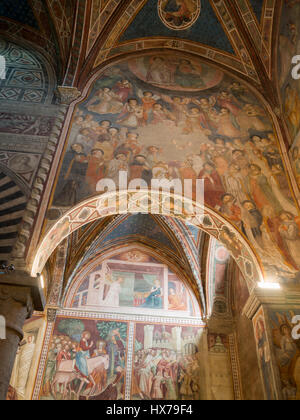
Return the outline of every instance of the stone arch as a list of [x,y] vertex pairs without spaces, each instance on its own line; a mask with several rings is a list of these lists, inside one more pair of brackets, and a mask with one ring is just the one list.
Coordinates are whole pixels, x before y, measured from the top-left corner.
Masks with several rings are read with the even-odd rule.
[[[32,265],[31,275],[35,276],[42,271],[48,259],[57,246],[74,231],[89,223],[107,216],[129,213],[148,213],[166,215],[170,217],[175,217],[194,225],[215,237],[227,247],[238,264],[246,279],[250,291],[254,289],[257,282],[263,281],[263,271],[258,258],[255,254],[250,245],[235,227],[214,211],[191,200],[176,195],[172,193],[162,192],[150,190],[141,190],[137,191],[127,190],[123,191],[106,193],[83,202],[71,209],[54,224],[43,238],[38,247]],[[169,204],[172,200],[183,203],[184,199],[186,207],[190,209],[184,213],[176,213],[176,209],[170,208]],[[154,208],[159,209],[154,212],[150,211]]]

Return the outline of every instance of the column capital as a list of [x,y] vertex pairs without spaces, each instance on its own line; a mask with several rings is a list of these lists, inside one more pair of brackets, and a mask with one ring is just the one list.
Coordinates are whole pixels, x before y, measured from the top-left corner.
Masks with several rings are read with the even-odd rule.
[[[23,328],[25,320],[31,317],[34,308],[32,296],[32,288],[29,286],[10,284],[8,279],[1,279],[0,288],[0,315],[5,319],[5,336],[0,341],[0,401],[5,400],[13,367],[18,346],[23,337]],[[8,277],[10,280],[16,276],[12,274],[0,276],[1,277]]]
[[62,86],[58,86],[56,90],[56,95],[62,105],[69,105],[81,96],[81,92],[75,87]]
[[[1,289],[0,298],[2,300],[8,295],[12,293],[17,299],[21,299],[22,291],[20,290],[26,288],[30,289],[30,294],[32,299],[34,310],[39,311],[43,311],[45,307],[45,297],[43,289],[41,288],[39,278],[34,278],[30,276],[26,271],[17,270],[8,274],[0,274],[0,291]],[[13,289],[10,288],[13,287]]]
[[277,307],[289,305],[295,306],[293,305],[299,306],[300,298],[300,288],[298,287],[292,288],[291,286],[287,287],[283,286],[280,290],[270,290],[258,288],[254,289],[244,307],[243,312],[249,319],[253,318],[260,306],[264,305],[267,306],[277,306]]
[[54,323],[56,319],[57,311],[57,309],[55,308],[47,308],[47,321],[50,323]]

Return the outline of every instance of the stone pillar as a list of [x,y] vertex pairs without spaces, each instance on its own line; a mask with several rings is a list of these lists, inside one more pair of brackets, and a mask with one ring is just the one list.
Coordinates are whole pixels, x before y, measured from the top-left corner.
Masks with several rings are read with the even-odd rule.
[[30,287],[24,287],[5,285],[0,285],[0,315],[4,317],[5,323],[6,338],[4,340],[0,340],[0,400],[5,400],[18,347],[23,338],[23,334],[22,330],[25,320],[31,316],[33,311],[33,301],[31,295],[31,291]]
[[[287,288],[282,287],[280,290],[256,289],[253,290],[244,308],[243,313],[252,321],[257,350],[258,364],[265,396],[265,400],[282,400],[283,398],[281,387],[279,371],[276,358],[276,353],[273,342],[272,326],[274,322],[270,317],[269,309],[276,308],[277,312],[285,309],[287,303],[291,303],[300,302],[300,293],[294,291],[290,294]],[[281,340],[280,329],[280,325],[278,325],[279,340]]]
[[25,272],[20,271],[9,274],[4,274],[0,275],[0,315],[5,324],[5,339],[0,339],[0,399],[5,401],[18,347],[23,338],[23,328],[25,320],[31,317],[33,310],[43,311],[45,304],[45,300],[43,290],[39,287],[39,278],[32,278]]

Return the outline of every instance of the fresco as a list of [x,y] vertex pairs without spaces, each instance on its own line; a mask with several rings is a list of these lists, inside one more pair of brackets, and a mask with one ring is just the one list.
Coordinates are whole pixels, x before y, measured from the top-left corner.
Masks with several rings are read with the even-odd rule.
[[[175,324],[170,323],[165,324],[162,318],[160,323],[154,323],[150,321],[146,323],[132,322],[132,337],[129,336],[129,321],[110,320],[105,318],[90,319],[65,315],[57,317],[50,339],[48,347],[48,355],[44,369],[39,398],[45,400],[122,400],[126,399],[139,400],[179,400],[200,400],[200,391],[199,386],[203,381],[199,372],[203,372],[202,354],[203,350],[202,343],[203,326],[185,326],[183,321]],[[216,346],[220,346],[217,339]]]
[[284,3],[283,11],[281,19],[281,25],[279,43],[279,84],[283,100],[285,114],[292,139],[294,140],[300,128],[300,115],[299,111],[300,95],[300,90],[299,81],[292,79],[292,71],[293,67],[292,60],[293,57],[300,54],[299,44],[300,38],[300,27],[299,23],[300,11],[300,5],[299,1],[287,0]]
[[201,359],[199,351],[199,344],[201,340],[202,329],[191,327],[170,326],[160,325],[137,324],[136,328],[134,358],[134,365],[132,377],[132,381],[131,398],[138,400],[199,400],[200,396],[199,392]]
[[169,28],[175,30],[184,30],[192,26],[198,18],[200,14],[201,10],[201,0],[158,0],[158,6],[159,16],[163,23]]
[[230,356],[231,353],[229,343],[229,337],[223,334],[219,334],[208,332],[207,340],[208,342],[208,347],[210,374],[210,387],[211,399],[217,401],[237,400],[237,396],[234,390],[237,386],[240,387],[235,380],[235,385],[233,385],[233,378],[237,375],[233,372],[235,371],[234,363],[231,363]]
[[45,400],[68,400],[89,399],[104,400],[108,399],[119,400],[124,399],[124,380],[126,364],[127,332],[128,324],[124,322],[65,318],[58,318],[55,325],[47,359],[40,399]]
[[299,1],[290,0],[286,0],[284,6],[282,16],[279,46],[279,85],[281,92],[284,113],[286,117],[286,120],[291,138],[291,147],[290,158],[299,187],[300,185],[300,166],[299,162],[300,156],[299,149],[300,151],[300,81],[293,79],[292,74],[293,67],[296,66],[292,62],[293,57],[300,54],[300,5]]
[[104,260],[98,265],[93,263],[93,267],[83,278],[79,278],[76,282],[76,291],[72,290],[72,296],[68,296],[66,306],[81,309],[104,310],[135,313],[169,313],[179,311],[180,315],[195,315],[194,307],[190,293],[181,280],[166,265],[159,262],[152,257],[138,250],[133,249],[129,251]]
[[[191,179],[193,184],[191,195],[195,199],[195,183],[198,178],[204,180],[206,205],[220,212],[245,235],[254,246],[264,263],[275,266],[290,278],[297,276],[300,267],[298,214],[270,120],[257,100],[245,86],[217,70],[201,63],[158,56],[147,56],[114,66],[103,73],[95,83],[87,100],[77,107],[67,148],[53,199],[53,207],[66,210],[83,200],[96,194],[97,183],[104,178],[112,179],[119,189],[119,171],[128,171],[129,181],[136,178],[143,179],[149,186],[152,180]],[[235,247],[228,232],[224,231],[224,238]]]
[[[208,66],[200,63],[196,61],[173,57],[172,59],[164,56],[156,56],[152,57],[146,56],[147,57],[138,58],[129,62],[129,67],[133,74],[143,81],[155,86],[176,91],[199,91],[211,88],[219,84],[224,75],[221,70],[212,69]],[[170,98],[165,97],[165,100],[170,101]]]
[[265,392],[265,396],[267,400],[277,400],[274,384],[272,365],[271,352],[266,327],[263,309],[260,309],[256,315],[253,320],[254,330],[257,348],[257,352],[259,363],[260,370],[264,386]]
[[272,311],[269,312],[272,331],[273,342],[275,350],[276,359],[280,374],[282,394],[285,400],[300,400],[300,359],[299,361],[300,353],[300,344],[299,340],[294,340],[292,337],[292,331],[295,326],[292,322],[293,317],[300,314],[300,310]]
[[241,272],[238,270],[235,277],[234,292],[233,309],[235,313],[236,314],[241,315],[245,305],[250,296],[249,293],[246,282]]
[[300,187],[300,132],[299,135],[296,140],[295,143],[295,144],[292,148],[290,154],[292,166],[294,170],[295,175],[298,186]]

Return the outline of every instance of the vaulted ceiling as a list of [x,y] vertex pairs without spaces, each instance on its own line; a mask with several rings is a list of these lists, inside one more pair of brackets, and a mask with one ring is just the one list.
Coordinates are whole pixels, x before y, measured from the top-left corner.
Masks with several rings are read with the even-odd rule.
[[183,50],[202,57],[209,61],[219,64],[256,85],[274,106],[278,106],[278,98],[271,80],[276,67],[274,50],[276,46],[277,30],[279,25],[282,0],[202,0],[200,16],[194,25],[185,30],[173,30],[164,25],[159,17],[156,0],[21,0],[17,2],[10,0],[2,0],[0,7],[0,30],[23,41],[27,40],[41,48],[52,57],[53,61],[58,64],[57,69],[61,85],[82,87],[85,83],[86,78],[102,64],[114,57],[127,55],[138,50],[159,49]]
[[77,272],[84,266],[89,264],[94,258],[112,248],[119,247],[133,243],[139,243],[155,251],[159,249],[159,255],[164,256],[186,274],[191,287],[200,301],[202,301],[202,307],[205,311],[204,281],[205,277],[202,276],[201,257],[205,241],[203,241],[205,234],[201,230],[173,219],[167,217],[142,214],[130,215],[126,214],[115,217],[109,217],[99,222],[92,223],[78,230],[71,235],[68,246],[68,261],[66,265],[65,276],[66,287],[70,283]]
[[[141,51],[159,51],[164,50],[189,53],[236,75],[255,87],[267,100],[273,109],[280,108],[280,98],[274,81],[277,70],[277,45],[281,11],[283,0],[201,0],[201,13],[195,24],[186,30],[171,30],[160,19],[157,6],[159,0],[17,0],[2,0],[0,4],[0,33],[16,42],[31,45],[50,59],[55,69],[60,85],[75,87],[82,90],[87,80],[103,66],[115,60],[127,57]],[[67,269],[65,277],[67,282],[79,265],[87,262],[96,254],[111,246],[116,246],[123,241],[138,241],[161,249],[193,279],[192,283],[204,308],[206,304],[203,269],[206,264],[209,241],[205,234],[179,222],[160,216],[126,216],[105,219],[91,224],[71,235],[69,244]]]

